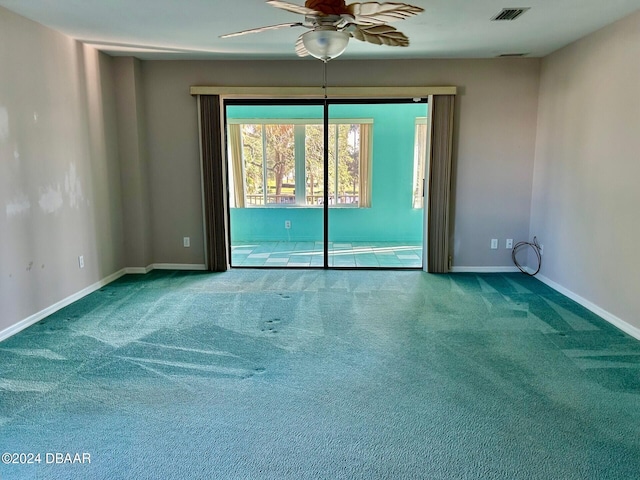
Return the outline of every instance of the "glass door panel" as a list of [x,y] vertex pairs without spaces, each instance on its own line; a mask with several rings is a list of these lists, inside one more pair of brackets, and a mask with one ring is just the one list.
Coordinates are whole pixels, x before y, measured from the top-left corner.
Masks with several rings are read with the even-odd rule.
[[426,159],[426,126],[427,104],[409,102],[387,103],[377,102],[331,103],[329,110],[329,166],[328,265],[335,268],[422,268],[423,215],[422,189]]
[[290,103],[232,102],[225,103],[227,138],[227,158],[231,260],[231,267],[324,267],[324,214],[322,201],[324,176],[322,159],[324,155],[322,138],[323,106],[306,102]]

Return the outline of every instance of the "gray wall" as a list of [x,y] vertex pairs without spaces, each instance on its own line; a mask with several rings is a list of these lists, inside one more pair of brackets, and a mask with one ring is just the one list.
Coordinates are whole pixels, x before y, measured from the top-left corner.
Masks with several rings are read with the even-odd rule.
[[640,227],[638,208],[640,204],[640,89],[640,13],[636,13],[585,38],[545,58],[542,65],[531,230],[544,246],[542,274],[548,278],[640,329],[640,306],[638,266],[640,262]]
[[[0,331],[60,301],[124,267],[123,256],[120,185],[111,58],[0,7],[0,203]],[[78,265],[78,255],[84,255],[85,268],[81,270]]]
[[[506,238],[521,240],[529,238],[532,179],[535,143],[540,59],[494,59],[488,60],[335,61],[329,63],[329,86],[400,86],[451,85],[459,87],[454,138],[454,224],[452,228],[453,266],[513,266],[504,244]],[[189,95],[190,85],[273,86],[312,86],[322,84],[322,63],[317,61],[231,61],[209,62],[187,61],[149,61],[142,64],[143,85],[149,147],[149,167],[154,261],[164,263],[203,263],[202,242],[202,216],[196,106],[196,100]],[[500,250],[492,251],[489,247],[491,238],[500,238]],[[191,236],[193,241],[190,250],[182,247],[182,236]]]
[[113,60],[115,82],[117,86],[116,100],[119,164],[121,173],[123,212],[125,262],[127,267],[147,267],[153,263],[151,244],[151,226],[147,143],[141,74],[141,61],[132,57],[118,57]]

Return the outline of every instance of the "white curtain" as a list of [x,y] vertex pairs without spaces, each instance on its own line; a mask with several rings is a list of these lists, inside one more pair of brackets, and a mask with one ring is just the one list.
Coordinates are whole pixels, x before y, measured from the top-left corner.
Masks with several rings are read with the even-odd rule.
[[244,183],[243,163],[242,148],[242,144],[241,125],[237,124],[229,124],[229,142],[232,167],[233,183],[233,190],[235,207],[240,208],[245,208]]
[[359,188],[359,207],[364,208],[371,208],[371,166],[372,124],[360,124],[360,143]]

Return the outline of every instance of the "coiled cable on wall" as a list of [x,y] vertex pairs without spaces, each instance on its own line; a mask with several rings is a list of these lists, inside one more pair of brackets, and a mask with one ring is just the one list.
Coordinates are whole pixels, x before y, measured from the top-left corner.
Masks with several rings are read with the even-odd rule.
[[[514,263],[522,273],[524,273],[530,276],[534,276],[540,271],[541,265],[541,259],[540,246],[538,243],[537,239],[534,235],[533,242],[527,242],[523,241],[516,243],[512,250],[512,259]],[[538,263],[537,268],[535,272],[531,273],[521,266],[517,260],[516,255],[518,251],[526,247],[531,247],[536,255]]]

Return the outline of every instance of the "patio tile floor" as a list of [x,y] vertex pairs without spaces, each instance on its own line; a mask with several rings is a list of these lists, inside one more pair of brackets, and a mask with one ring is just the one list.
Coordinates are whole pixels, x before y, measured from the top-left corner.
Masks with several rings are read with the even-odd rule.
[[[422,268],[422,245],[414,242],[336,242],[329,245],[329,266],[347,268]],[[323,267],[323,242],[301,242],[236,242],[232,247],[232,267]]]

